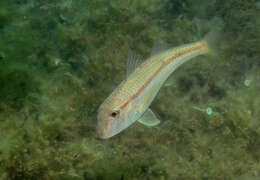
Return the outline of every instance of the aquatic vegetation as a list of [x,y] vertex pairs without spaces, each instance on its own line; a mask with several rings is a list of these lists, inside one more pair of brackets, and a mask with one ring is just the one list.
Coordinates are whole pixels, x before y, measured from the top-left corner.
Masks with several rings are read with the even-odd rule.
[[29,93],[36,90],[37,82],[36,84],[31,76],[30,78],[29,72],[25,70],[13,69],[6,69],[5,67],[1,67],[0,76],[0,82],[1,86],[0,87],[0,99],[1,103],[0,107],[1,109],[1,105],[8,105],[17,110],[21,109],[22,108],[24,99],[28,96]]
[[[203,0],[195,1],[189,0],[141,1],[95,0],[81,1],[61,0],[41,0],[37,1],[25,0],[0,0],[0,173],[0,179],[12,180],[17,179],[82,179],[104,180],[117,179],[123,180],[154,179],[255,179],[259,178],[260,141],[259,50],[259,20],[258,16],[259,3],[254,0],[223,0],[209,1]],[[99,105],[123,78],[125,74],[125,60],[129,49],[133,49],[141,56],[148,57],[155,39],[165,39],[172,47],[200,39],[207,31],[210,25],[207,21],[215,16],[221,17],[225,24],[220,46],[221,57],[204,57],[185,65],[176,72],[175,81],[177,85],[165,87],[161,90],[151,108],[161,120],[161,125],[154,128],[147,128],[139,124],[135,124],[119,136],[106,141],[98,139],[96,133],[96,116]],[[204,110],[210,106],[213,112],[210,116]],[[249,87],[245,87],[244,80],[252,80]],[[200,107],[204,112],[195,111],[193,107]]]

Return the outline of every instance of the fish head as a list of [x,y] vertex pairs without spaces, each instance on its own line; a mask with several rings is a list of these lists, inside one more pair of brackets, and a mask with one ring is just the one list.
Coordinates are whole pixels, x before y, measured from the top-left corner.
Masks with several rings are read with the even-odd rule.
[[99,137],[103,139],[106,139],[111,137],[117,134],[128,127],[133,123],[134,123],[137,118],[136,115],[136,111],[132,102],[130,102],[125,106],[122,108],[122,97],[118,97],[118,95],[117,94],[113,94],[107,98],[99,108],[98,112],[97,121],[97,132]]

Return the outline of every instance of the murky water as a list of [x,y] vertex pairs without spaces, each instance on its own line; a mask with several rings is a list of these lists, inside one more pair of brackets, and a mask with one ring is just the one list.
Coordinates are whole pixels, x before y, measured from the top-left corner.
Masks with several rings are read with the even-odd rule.
[[[253,0],[210,0],[165,0],[161,1],[151,0],[137,1],[73,0],[1,0],[0,5],[0,179],[21,180],[39,179],[86,180],[123,180],[238,179],[259,179],[260,173],[260,92],[260,55],[259,50],[260,40],[259,1]],[[137,122],[119,134],[106,140],[100,139],[96,133],[97,113],[98,108],[105,99],[126,76],[126,60],[129,50],[134,50],[140,59],[148,59],[155,43],[163,39],[170,48],[199,40],[213,28],[212,20],[216,17],[222,19],[224,25],[215,56],[199,56],[183,65],[171,77],[174,83],[161,89],[151,108],[162,123],[154,127],[147,127]]]

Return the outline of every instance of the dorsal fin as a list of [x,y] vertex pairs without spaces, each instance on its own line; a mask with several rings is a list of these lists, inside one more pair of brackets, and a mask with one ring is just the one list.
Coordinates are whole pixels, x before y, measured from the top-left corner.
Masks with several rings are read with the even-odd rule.
[[169,46],[164,40],[160,39],[159,39],[155,41],[152,48],[151,55],[152,56],[153,56],[160,53],[161,52],[167,50]]
[[139,59],[134,51],[130,50],[129,49],[126,65],[126,77],[128,77],[142,62],[143,61]]

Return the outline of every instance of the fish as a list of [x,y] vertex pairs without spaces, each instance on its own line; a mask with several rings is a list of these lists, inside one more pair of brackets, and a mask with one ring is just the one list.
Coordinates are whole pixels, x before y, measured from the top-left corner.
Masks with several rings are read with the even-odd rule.
[[149,107],[161,88],[165,83],[171,74],[181,65],[197,56],[209,54],[216,54],[216,48],[219,37],[220,28],[215,28],[206,35],[202,40],[163,50],[154,51],[151,56],[144,61],[140,61],[137,57],[136,54],[130,51],[127,60],[127,69],[126,77],[103,102],[98,109],[97,122],[97,133],[100,139],[107,139],[121,132],[137,121],[148,126],[154,126],[159,125],[160,121]]

